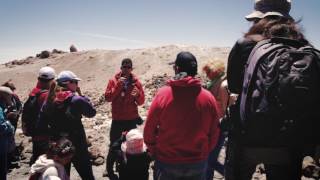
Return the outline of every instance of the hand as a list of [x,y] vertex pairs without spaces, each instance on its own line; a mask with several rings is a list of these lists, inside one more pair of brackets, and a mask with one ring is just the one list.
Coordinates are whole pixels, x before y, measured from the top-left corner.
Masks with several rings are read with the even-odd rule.
[[122,86],[123,86],[127,78],[125,77],[120,77],[118,83]]
[[139,91],[137,87],[135,85],[131,93],[131,95],[136,98],[139,96]]

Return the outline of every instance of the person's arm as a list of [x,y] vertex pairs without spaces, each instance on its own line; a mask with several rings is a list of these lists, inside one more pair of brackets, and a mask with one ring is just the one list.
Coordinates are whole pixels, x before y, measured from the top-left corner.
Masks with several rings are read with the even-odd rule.
[[156,96],[153,101],[148,112],[148,114],[144,129],[144,141],[151,155],[154,155],[156,142],[156,137],[157,137],[159,121],[160,113],[160,108],[157,101],[158,101],[158,97]]
[[142,86],[140,82],[137,80],[135,84],[135,88],[136,87],[138,92],[137,93],[137,97],[135,97],[135,98],[137,105],[142,105],[144,103],[145,99],[144,91]]
[[121,81],[109,80],[105,93],[105,97],[106,101],[111,102],[118,96],[119,96],[123,87],[123,82]]
[[87,97],[83,96],[74,96],[72,99],[71,103],[74,104],[78,111],[79,112],[83,115],[90,118],[95,116],[96,114],[96,110],[93,106],[89,99]]

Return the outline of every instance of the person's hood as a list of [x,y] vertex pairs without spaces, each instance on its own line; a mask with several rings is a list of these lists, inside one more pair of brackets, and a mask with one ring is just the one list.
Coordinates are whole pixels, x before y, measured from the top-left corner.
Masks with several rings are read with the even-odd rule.
[[38,158],[38,159],[31,167],[30,173],[32,174],[37,173],[42,173],[47,169],[50,167],[55,167],[57,166],[57,162],[56,164],[52,159],[47,159],[46,155],[43,155]]
[[167,83],[169,86],[186,87],[201,87],[201,81],[197,78],[192,77],[190,76],[186,76],[188,77],[184,77],[179,79],[173,79],[168,81]]
[[56,97],[54,101],[57,102],[64,102],[68,97],[73,96],[73,92],[72,91],[68,91],[69,90],[65,91],[61,91],[56,94]]
[[38,81],[36,86],[31,92],[29,95],[32,96],[34,96],[42,90],[48,90],[48,87],[47,89],[45,83]]

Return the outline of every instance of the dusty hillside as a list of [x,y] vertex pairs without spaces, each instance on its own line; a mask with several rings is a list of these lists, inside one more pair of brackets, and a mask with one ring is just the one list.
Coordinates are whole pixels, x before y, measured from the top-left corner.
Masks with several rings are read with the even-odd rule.
[[[42,67],[48,65],[56,69],[57,73],[63,70],[70,70],[75,72],[82,80],[80,86],[83,92],[92,99],[98,110],[96,117],[91,119],[84,118],[83,122],[86,129],[87,135],[92,144],[90,148],[94,165],[94,173],[97,179],[106,179],[101,176],[106,164],[101,165],[104,161],[104,157],[106,153],[107,149],[111,119],[110,104],[105,102],[102,96],[108,81],[119,69],[122,58],[130,58],[133,60],[134,72],[141,80],[145,88],[146,102],[139,110],[142,118],[145,118],[147,109],[157,88],[161,87],[165,82],[169,78],[173,75],[173,71],[171,63],[180,51],[189,51],[197,57],[199,65],[199,73],[201,73],[201,67],[208,61],[213,59],[226,61],[229,48],[216,48],[189,46],[182,46],[170,45],[161,47],[144,49],[108,50],[99,50],[83,51],[71,53],[55,53],[44,59],[30,57],[24,60],[6,63],[0,66],[0,83],[12,78],[17,87],[17,94],[25,101],[29,91],[35,86],[38,71]],[[9,179],[21,180],[27,179],[29,169],[28,162],[31,155],[31,146],[28,138],[23,136],[19,128],[16,135],[16,142],[23,145],[24,149],[22,154],[23,160],[18,164],[18,168],[13,169],[9,174]],[[72,171],[71,179],[80,179],[75,171]]]

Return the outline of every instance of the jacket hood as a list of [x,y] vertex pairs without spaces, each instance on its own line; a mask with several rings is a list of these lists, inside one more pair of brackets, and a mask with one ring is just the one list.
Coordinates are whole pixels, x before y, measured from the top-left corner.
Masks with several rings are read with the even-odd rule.
[[56,96],[55,100],[53,101],[58,102],[63,102],[69,97],[73,95],[73,92],[71,91],[61,91],[57,93]]
[[170,80],[166,83],[170,86],[185,87],[201,87],[201,81],[199,79],[189,76],[179,79],[175,80],[175,79]]
[[47,168],[52,167],[56,167],[57,163],[56,163],[51,159],[47,159],[46,155],[43,155],[38,158],[38,159],[31,167],[30,173],[32,174],[37,173],[43,173]]

